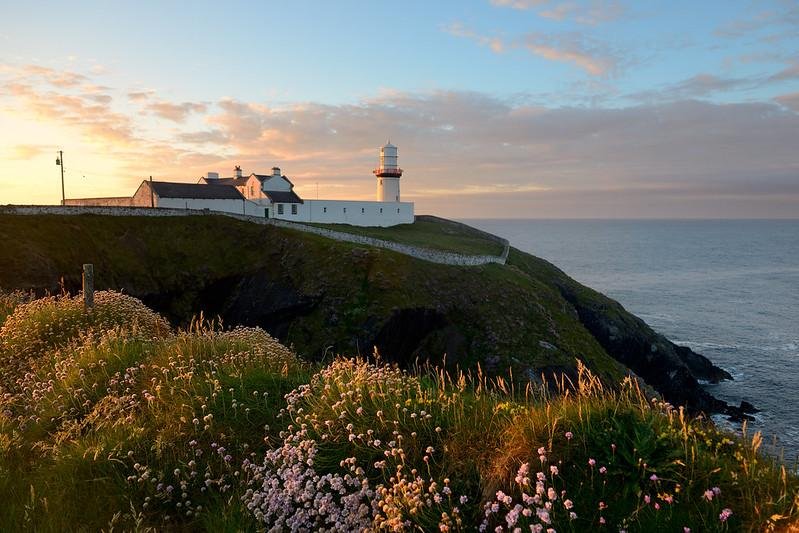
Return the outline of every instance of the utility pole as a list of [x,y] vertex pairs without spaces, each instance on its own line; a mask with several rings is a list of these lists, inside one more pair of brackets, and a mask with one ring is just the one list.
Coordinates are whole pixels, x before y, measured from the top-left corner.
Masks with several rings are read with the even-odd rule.
[[62,199],[61,206],[65,205],[65,199],[64,176],[63,153],[63,151],[59,151],[59,156],[56,161],[56,165],[61,167],[61,175],[62,195]]
[[150,192],[151,208],[154,208],[154,194],[153,187],[152,183],[153,183],[152,177],[150,174],[149,178]]

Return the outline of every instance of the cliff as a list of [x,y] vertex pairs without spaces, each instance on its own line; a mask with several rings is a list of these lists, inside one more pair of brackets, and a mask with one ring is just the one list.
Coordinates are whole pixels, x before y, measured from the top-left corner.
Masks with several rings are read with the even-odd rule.
[[[255,225],[221,216],[171,217],[32,216],[0,215],[0,287],[7,289],[34,289],[37,293],[80,290],[80,264],[94,263],[97,289],[117,289],[138,297],[177,324],[186,323],[197,313],[220,317],[226,325],[261,326],[306,358],[319,360],[337,353],[371,355],[374,345],[385,359],[408,367],[418,360],[445,361],[448,366],[505,374],[509,368],[518,379],[563,373],[574,378],[578,358],[603,379],[613,384],[630,369],[671,402],[706,411],[734,411],[702,390],[697,380],[715,381],[731,377],[702,356],[668,341],[612,300],[578,283],[549,263],[512,248],[506,265],[467,267],[437,265],[386,250],[339,242],[284,228]],[[428,232],[439,224],[443,241],[479,247],[483,233],[459,225],[457,231],[446,220],[425,219]]]

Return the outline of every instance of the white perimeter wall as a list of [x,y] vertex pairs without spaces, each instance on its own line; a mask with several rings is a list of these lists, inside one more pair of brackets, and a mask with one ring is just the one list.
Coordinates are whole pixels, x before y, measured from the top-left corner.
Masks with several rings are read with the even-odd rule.
[[[278,204],[274,204],[270,209],[269,217],[290,221],[340,224],[348,224],[356,226],[380,226],[384,227],[414,222],[414,204],[410,202],[380,202],[336,200],[305,200],[303,204],[283,204],[283,214],[278,214]],[[292,205],[297,205],[297,214],[292,214]]]
[[227,199],[193,199],[171,198],[157,198],[157,207],[163,208],[186,209],[193,209],[197,210],[208,209],[212,211],[217,211],[261,217],[265,217],[265,207],[254,202],[245,200]]

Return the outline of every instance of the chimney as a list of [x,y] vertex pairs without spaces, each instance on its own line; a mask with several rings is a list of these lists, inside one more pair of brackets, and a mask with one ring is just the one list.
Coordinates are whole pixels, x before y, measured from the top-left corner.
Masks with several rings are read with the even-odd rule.
[[272,170],[272,176],[275,177],[280,177],[281,175],[281,171],[279,167],[273,167]]
[[236,167],[235,165],[235,177],[240,178],[242,177],[242,171],[241,167],[237,165]]
[[219,178],[219,173],[217,172],[207,172],[207,176],[206,179],[209,180],[218,180]]

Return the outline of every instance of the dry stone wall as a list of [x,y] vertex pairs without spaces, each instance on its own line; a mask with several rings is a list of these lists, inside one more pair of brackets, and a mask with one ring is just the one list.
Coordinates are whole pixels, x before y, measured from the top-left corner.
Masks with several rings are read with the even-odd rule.
[[92,215],[115,216],[192,216],[213,214],[225,216],[257,224],[270,225],[314,234],[335,240],[387,249],[426,261],[441,264],[464,266],[475,266],[489,264],[505,264],[509,250],[509,244],[507,240],[490,235],[503,244],[503,252],[500,256],[484,255],[467,255],[412,246],[389,241],[276,219],[271,219],[205,210],[104,206],[35,206],[0,206],[0,214],[27,215]]

